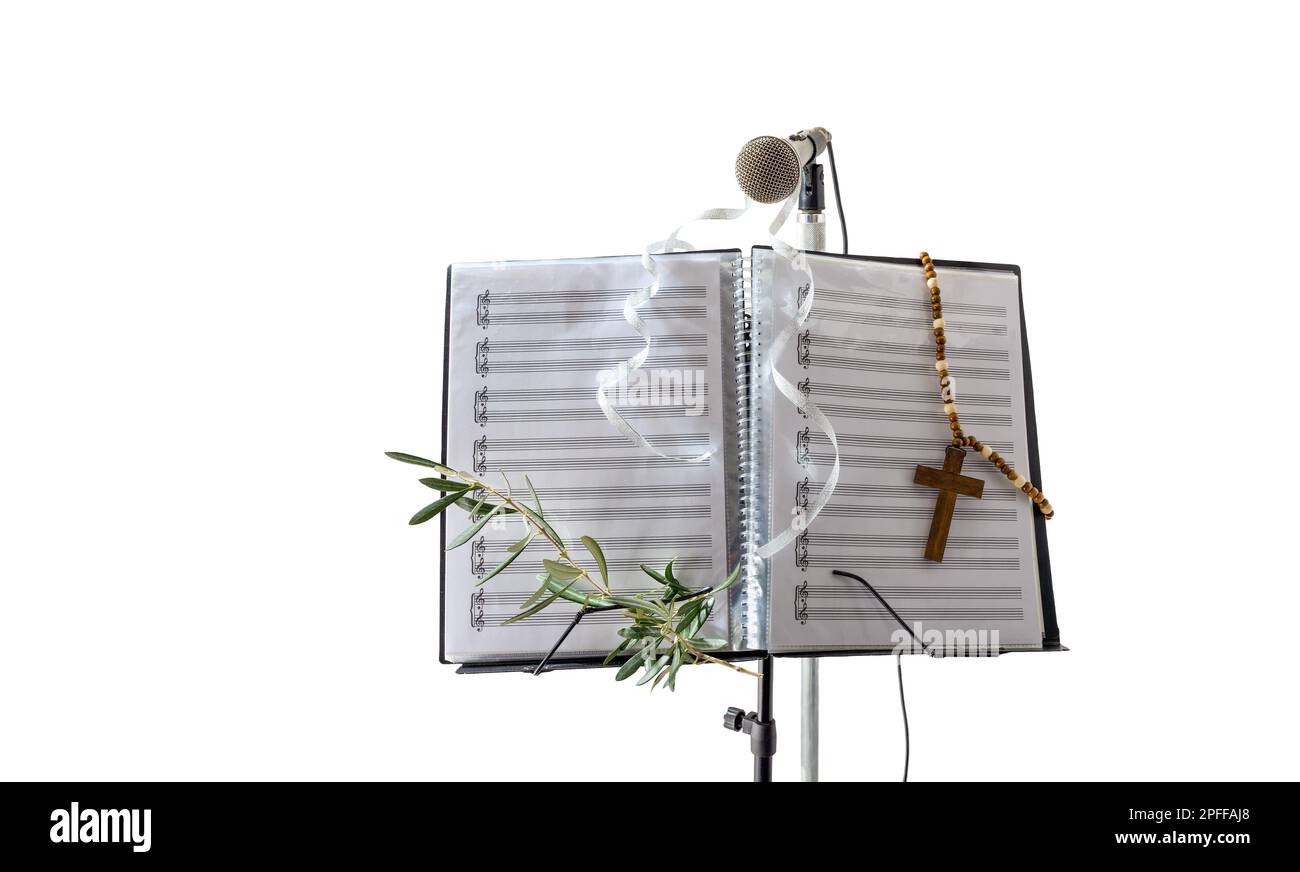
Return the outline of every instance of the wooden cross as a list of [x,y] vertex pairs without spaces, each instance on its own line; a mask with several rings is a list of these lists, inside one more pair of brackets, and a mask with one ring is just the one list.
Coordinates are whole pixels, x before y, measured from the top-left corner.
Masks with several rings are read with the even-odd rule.
[[963,449],[950,445],[946,450],[942,470],[918,465],[913,483],[939,489],[924,556],[927,560],[942,562],[958,493],[978,499],[982,498],[983,480],[960,475],[965,453]]

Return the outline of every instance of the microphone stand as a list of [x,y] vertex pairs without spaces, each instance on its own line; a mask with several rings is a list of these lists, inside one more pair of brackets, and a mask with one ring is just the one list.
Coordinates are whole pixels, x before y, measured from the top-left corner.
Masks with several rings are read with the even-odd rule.
[[798,247],[807,251],[826,251],[825,195],[823,165],[813,160],[802,169],[797,226],[799,236]]
[[[751,740],[751,752],[754,758],[754,782],[771,782],[773,778],[773,759],[776,749],[776,725],[773,711],[774,659],[769,653],[761,661],[757,710],[746,713],[742,708],[730,707],[724,715],[724,728],[748,734]],[[804,167],[801,173],[798,220],[798,247],[807,251],[826,251],[825,201],[822,165],[813,161]],[[818,658],[802,658],[801,707],[801,781],[818,781],[819,663]]]
[[[802,170],[797,223],[798,235],[798,247],[806,251],[826,251],[825,197],[823,167],[819,162],[811,161]],[[801,658],[801,782],[818,782],[819,744],[819,659],[815,657]]]

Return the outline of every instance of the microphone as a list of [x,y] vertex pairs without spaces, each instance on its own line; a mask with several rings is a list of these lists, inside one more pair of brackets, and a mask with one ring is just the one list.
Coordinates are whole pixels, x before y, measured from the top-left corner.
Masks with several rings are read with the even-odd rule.
[[799,185],[802,168],[824,151],[832,136],[825,128],[817,127],[800,131],[785,138],[762,136],[752,139],[743,146],[736,160],[735,171],[737,181],[743,193],[755,202],[769,204],[781,201],[792,195]]

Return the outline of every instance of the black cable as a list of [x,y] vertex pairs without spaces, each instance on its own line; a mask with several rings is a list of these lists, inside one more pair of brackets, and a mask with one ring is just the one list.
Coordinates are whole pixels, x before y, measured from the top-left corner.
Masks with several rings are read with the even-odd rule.
[[[832,574],[853,579],[864,585],[889,612],[892,617],[897,621],[921,648],[923,653],[929,653],[923,642],[886,600],[875,589],[866,579],[851,573],[839,570],[832,570]],[[903,651],[900,647],[897,653],[897,670],[899,686],[900,700],[905,737],[905,759],[903,781],[907,783],[910,765],[910,731],[905,699],[901,661]]]
[[864,585],[872,594],[889,612],[894,619],[912,638],[921,648],[923,653],[929,653],[924,643],[890,605],[867,580],[855,574],[836,569],[832,570],[832,574],[853,579]]
[[908,782],[908,776],[910,761],[910,733],[904,691],[902,668],[902,650],[896,654],[900,701],[905,737],[905,758],[904,771],[902,780],[904,783]]
[[843,254],[848,255],[849,249],[846,221],[841,198],[836,165],[832,143],[827,140],[826,149],[830,165],[837,212],[840,220],[843,250]]

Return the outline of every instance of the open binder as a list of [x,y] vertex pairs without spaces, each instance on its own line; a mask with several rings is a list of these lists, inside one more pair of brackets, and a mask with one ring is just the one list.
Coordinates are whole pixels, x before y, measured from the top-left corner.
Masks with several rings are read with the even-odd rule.
[[[937,394],[925,277],[915,259],[808,253],[815,299],[806,323],[794,323],[809,283],[768,247],[729,250],[656,255],[660,292],[636,311],[651,337],[650,353],[623,390],[609,394],[616,410],[655,450],[640,447],[608,421],[595,396],[599,380],[646,346],[625,317],[625,300],[649,282],[639,256],[459,264],[448,268],[442,459],[448,466],[535,485],[551,525],[568,541],[588,534],[602,543],[616,590],[649,590],[638,563],[660,568],[670,559],[685,583],[701,586],[717,581],[739,562],[744,574],[714,611],[712,634],[730,640],[730,650],[791,655],[892,651],[903,631],[867,589],[830,573],[837,568],[865,575],[907,623],[934,639],[979,633],[981,645],[1003,651],[1059,648],[1044,519],[994,468],[972,462],[963,472],[986,480],[981,500],[959,498],[945,560],[936,564],[921,557],[935,493],[912,484],[915,466],[938,464],[950,436]],[[943,286],[948,355],[966,425],[1034,481],[1042,483],[1018,267],[936,260]],[[578,606],[562,601],[519,623],[504,624],[533,592],[546,543],[534,542],[508,570],[478,585],[520,534],[513,525],[487,526],[467,547],[441,555],[441,660],[495,666],[536,663],[571,621]],[[596,664],[618,643],[619,611],[586,616],[551,662]],[[797,385],[832,422],[834,441],[772,386],[772,368]],[[838,458],[840,481],[819,516],[799,526]],[[763,561],[757,550],[794,524],[791,545]],[[464,513],[443,513],[443,545],[470,524]]]

